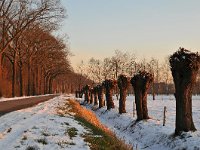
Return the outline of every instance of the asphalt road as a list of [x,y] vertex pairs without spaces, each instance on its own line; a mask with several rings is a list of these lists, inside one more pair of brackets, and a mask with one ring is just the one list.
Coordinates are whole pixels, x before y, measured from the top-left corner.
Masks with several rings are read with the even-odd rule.
[[43,96],[35,97],[20,99],[5,101],[0,102],[0,116],[1,116],[7,113],[18,110],[26,108],[31,107],[37,104],[51,99],[59,95],[46,95],[48,96]]

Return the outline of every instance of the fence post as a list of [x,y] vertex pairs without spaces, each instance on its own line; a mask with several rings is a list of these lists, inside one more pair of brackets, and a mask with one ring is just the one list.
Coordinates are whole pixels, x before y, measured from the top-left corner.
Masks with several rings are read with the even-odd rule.
[[164,106],[164,111],[163,122],[163,126],[165,126],[166,120],[166,116],[167,108],[168,107]]

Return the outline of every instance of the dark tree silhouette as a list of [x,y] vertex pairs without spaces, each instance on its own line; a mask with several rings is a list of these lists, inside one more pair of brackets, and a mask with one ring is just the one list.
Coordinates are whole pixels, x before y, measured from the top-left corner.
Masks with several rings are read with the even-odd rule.
[[149,88],[153,81],[153,75],[145,71],[140,71],[139,73],[134,76],[131,80],[131,83],[134,89],[135,93],[135,99],[137,114],[137,121],[145,119],[149,119],[147,105],[147,92]]
[[87,85],[83,88],[85,99],[84,97],[85,101],[85,102],[90,103],[90,87],[91,86]]
[[75,91],[75,97],[78,98],[79,98],[79,96],[78,91]]
[[175,89],[176,107],[176,125],[175,134],[179,134],[183,131],[187,132],[190,131],[195,131],[196,129],[193,122],[192,113],[192,92],[198,72],[200,65],[200,57],[197,53],[193,53],[183,48],[179,48],[179,50],[172,55],[171,55],[169,60],[172,74],[175,85]]
[[98,91],[99,107],[99,108],[103,108],[101,107],[105,106],[104,93],[104,87],[101,85],[97,85]]
[[120,75],[118,79],[118,86],[120,90],[120,94],[119,107],[119,112],[120,114],[125,113],[126,113],[125,105],[127,94],[127,90],[129,85],[129,81],[127,77],[124,75]]
[[107,110],[111,110],[110,109],[115,107],[114,104],[112,96],[113,96],[113,91],[116,85],[116,81],[110,79],[106,79],[102,84],[105,88],[106,95],[107,109]]
[[94,102],[94,89],[92,88],[90,88],[90,104],[93,104]]
[[94,96],[94,105],[98,105],[98,86],[96,86],[93,88]]

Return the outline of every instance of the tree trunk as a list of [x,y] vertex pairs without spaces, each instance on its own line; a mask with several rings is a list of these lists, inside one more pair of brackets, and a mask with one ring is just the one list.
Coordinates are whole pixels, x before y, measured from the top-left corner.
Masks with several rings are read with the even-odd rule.
[[30,96],[30,90],[31,88],[30,89],[31,83],[31,76],[30,78],[31,74],[30,62],[28,62],[28,77],[27,90],[27,96]]
[[106,96],[107,106],[107,110],[110,110],[111,108],[115,108],[112,96],[113,96],[113,94],[112,89],[106,89]]
[[137,121],[145,119],[143,118],[143,114],[142,99],[143,99],[142,96],[142,91],[140,90],[136,90],[135,88],[135,100],[137,115]]
[[36,93],[35,90],[36,92],[35,87],[35,74],[33,70],[32,73],[32,91],[31,95],[33,95],[33,97]]
[[119,112],[120,114],[125,113],[126,113],[126,108],[124,107],[126,107],[125,103],[126,105],[125,101],[126,103],[127,90],[123,89],[120,89],[120,94],[119,107]]
[[180,48],[179,51],[175,52],[171,57],[170,55],[170,64],[173,78],[175,86],[175,95],[174,93],[176,100],[176,125],[175,134],[179,134],[183,131],[187,132],[190,131],[195,131],[196,129],[193,122],[192,113],[192,91],[197,77],[198,71],[200,64],[200,56],[196,53],[191,53],[190,51],[183,49],[185,48]]
[[137,114],[137,121],[139,121],[145,119],[149,119],[147,105],[147,92],[153,80],[153,76],[149,73],[145,72],[147,71],[141,71],[143,72],[139,72],[139,74],[135,75],[131,80],[131,82],[135,92],[135,99]]
[[20,96],[23,96],[23,80],[22,73],[22,69],[23,68],[19,67],[19,78],[20,86],[19,84],[20,88]]
[[38,95],[41,95],[42,93],[42,73],[39,71],[41,71],[38,67]]
[[49,83],[49,94],[52,94],[52,84],[53,80],[54,79],[50,78]]
[[90,104],[93,104],[94,102],[94,95],[92,91],[90,93]]
[[37,72],[39,72],[38,67],[36,67],[35,76],[35,94],[38,95],[39,95],[39,76],[38,78],[39,73]]
[[104,94],[104,90],[102,86],[98,86],[98,94],[99,104],[99,108],[103,108],[101,107],[105,106]]
[[[178,71],[176,76],[174,76],[176,92],[175,94],[176,102],[176,128],[175,130],[176,134],[179,134],[179,132],[184,131],[186,132],[191,131],[195,131],[196,129],[193,122],[192,113],[192,91],[193,83],[191,82],[195,81],[194,79],[196,75],[191,73],[188,73],[188,75],[181,77],[180,78],[180,73],[179,75]],[[190,77],[191,76],[193,77]]]
[[98,105],[98,95],[97,90],[94,94],[94,105]]
[[153,82],[152,88],[152,92],[153,100],[155,100],[155,83]]
[[127,90],[129,85],[129,81],[127,77],[124,75],[120,75],[118,79],[118,86],[120,90],[120,94],[119,107],[119,112],[120,114],[125,113],[126,113],[125,105],[127,94]]
[[12,97],[15,97],[15,77],[16,79],[15,74],[16,76],[15,71],[15,59],[14,62],[10,63],[12,64]]
[[89,85],[86,85],[84,88],[85,97],[85,101],[88,103],[90,103],[90,91],[89,93],[90,89]]
[[85,100],[88,104],[89,102],[89,98],[90,100],[89,96],[89,92],[87,90],[85,93]]
[[110,108],[115,108],[112,96],[113,96],[113,92],[115,85],[114,81],[112,80],[105,80],[103,84],[104,88],[105,86],[106,95],[107,109],[108,110],[112,109]]
[[3,95],[2,90],[2,84],[3,78],[2,80],[3,76],[3,74],[2,76],[3,72],[2,59],[2,53],[0,53],[0,97],[4,96]]

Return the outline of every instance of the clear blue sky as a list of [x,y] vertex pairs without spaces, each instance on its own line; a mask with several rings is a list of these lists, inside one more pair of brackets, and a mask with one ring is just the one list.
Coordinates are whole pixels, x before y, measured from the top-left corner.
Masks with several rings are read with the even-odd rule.
[[124,51],[134,52],[139,57],[155,57],[161,59],[177,50],[180,46],[195,51],[200,51],[200,0],[62,0],[63,4],[67,10],[68,17],[65,21],[61,30],[61,33],[67,33],[70,39],[69,40],[72,53],[75,55],[72,59],[72,65],[74,66],[82,60],[86,61],[92,57],[99,58],[99,59],[112,56],[114,54],[114,50],[118,49]]

